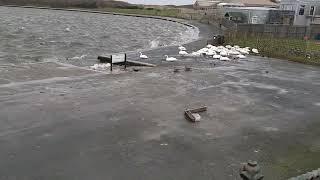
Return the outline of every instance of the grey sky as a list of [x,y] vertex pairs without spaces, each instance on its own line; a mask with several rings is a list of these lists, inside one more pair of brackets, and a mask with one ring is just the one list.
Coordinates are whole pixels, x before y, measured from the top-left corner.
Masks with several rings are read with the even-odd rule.
[[141,4],[151,4],[164,5],[168,4],[167,5],[171,4],[175,5],[179,5],[192,4],[193,2],[193,0],[126,0],[130,3]]

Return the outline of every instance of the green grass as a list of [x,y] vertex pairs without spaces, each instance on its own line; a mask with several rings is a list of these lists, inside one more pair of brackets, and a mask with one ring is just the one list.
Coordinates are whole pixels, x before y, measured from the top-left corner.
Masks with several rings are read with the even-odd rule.
[[130,14],[147,15],[155,16],[172,17],[179,17],[179,9],[168,8],[164,9],[157,9],[149,8],[151,9],[146,8],[140,9],[135,9],[117,8],[105,8],[101,9],[98,10],[100,10],[117,13],[125,13]]
[[320,44],[314,41],[307,41],[300,39],[275,38],[263,36],[257,37],[259,36],[253,36],[249,37],[237,35],[233,35],[235,36],[230,36],[226,37],[226,44],[236,44],[240,46],[247,46],[259,49],[262,56],[284,59],[302,63],[320,65]]
[[[319,156],[320,158],[320,151],[318,150],[314,150],[303,147],[299,147],[291,146],[293,147],[288,147],[288,150],[284,156],[278,158],[267,170],[268,171],[274,175],[281,177],[281,179],[286,179],[288,178],[297,176],[311,171],[320,167]],[[275,179],[275,177],[272,178]]]

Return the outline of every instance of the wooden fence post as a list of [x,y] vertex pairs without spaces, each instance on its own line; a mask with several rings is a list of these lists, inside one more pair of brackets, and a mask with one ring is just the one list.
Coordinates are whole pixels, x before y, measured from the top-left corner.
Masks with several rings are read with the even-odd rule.
[[111,56],[111,60],[110,67],[110,71],[113,71],[113,65],[112,54]]
[[125,70],[127,67],[127,54],[125,52]]

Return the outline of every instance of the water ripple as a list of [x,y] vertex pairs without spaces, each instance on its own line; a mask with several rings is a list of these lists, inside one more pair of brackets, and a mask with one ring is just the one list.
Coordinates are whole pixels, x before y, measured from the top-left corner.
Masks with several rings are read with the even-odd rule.
[[11,7],[0,7],[0,44],[0,63],[7,62],[13,63],[34,62],[49,59],[64,59],[86,55],[86,58],[82,59],[80,65],[92,64],[98,55],[112,53],[144,50],[161,46],[175,45],[196,39],[198,35],[197,30],[191,28],[177,23],[154,19],[141,18],[124,16],[116,16],[101,14],[95,14],[79,12],[71,12],[35,9],[27,9]]

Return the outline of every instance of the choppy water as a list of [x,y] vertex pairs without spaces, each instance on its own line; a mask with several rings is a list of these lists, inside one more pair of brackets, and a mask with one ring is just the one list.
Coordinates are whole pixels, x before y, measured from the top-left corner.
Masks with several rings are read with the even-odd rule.
[[28,9],[12,7],[0,7],[0,63],[17,63],[34,62],[58,59],[67,59],[79,65],[91,64],[90,61],[96,60],[97,56],[103,54],[134,51],[159,47],[159,46],[178,45],[196,39],[198,35],[198,30],[176,23],[153,19],[122,16],[117,16],[102,14],[96,14],[80,12],[74,12],[34,9]]

